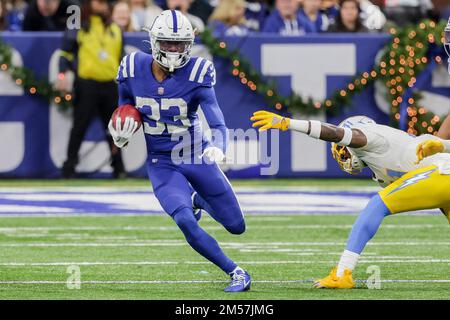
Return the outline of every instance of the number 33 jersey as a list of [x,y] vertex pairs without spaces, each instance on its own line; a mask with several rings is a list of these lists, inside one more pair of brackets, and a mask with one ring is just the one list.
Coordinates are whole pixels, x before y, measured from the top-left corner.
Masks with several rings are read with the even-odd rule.
[[151,55],[141,52],[133,52],[123,58],[118,71],[117,80],[119,84],[119,106],[127,104],[134,105],[141,113],[148,152],[152,154],[168,154],[182,150],[189,150],[190,154],[200,152],[208,143],[202,132],[201,125],[197,112],[200,104],[210,125],[224,125],[223,116],[218,106],[213,87],[215,83],[215,69],[211,61],[198,57],[192,57],[187,65],[172,72],[161,82],[156,81],[151,68],[153,60]]

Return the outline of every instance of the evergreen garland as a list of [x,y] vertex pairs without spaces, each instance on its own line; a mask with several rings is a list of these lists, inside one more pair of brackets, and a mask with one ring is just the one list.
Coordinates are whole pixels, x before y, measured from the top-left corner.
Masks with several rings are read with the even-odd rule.
[[[274,80],[266,79],[257,71],[236,51],[229,51],[225,43],[214,38],[211,31],[207,30],[201,35],[202,43],[206,45],[214,56],[230,60],[232,64],[231,74],[240,78],[240,82],[251,90],[255,91],[264,96],[268,104],[278,110],[286,110],[292,113],[298,113],[307,115],[316,114],[324,110],[331,115],[338,113],[339,108],[348,108],[351,104],[352,98],[376,80],[382,81],[387,89],[386,99],[391,106],[390,119],[393,126],[398,127],[401,114],[399,108],[405,98],[406,100],[408,132],[412,134],[432,133],[436,134],[441,122],[441,117],[430,112],[420,105],[420,96],[418,92],[413,90],[417,76],[432,58],[439,64],[443,63],[442,55],[443,31],[446,25],[443,21],[438,24],[430,20],[425,20],[416,26],[412,25],[400,28],[389,28],[392,40],[386,47],[383,55],[378,65],[371,70],[364,72],[350,81],[346,87],[336,91],[328,98],[323,101],[315,101],[311,98],[302,97],[295,93],[287,97],[278,94]],[[408,97],[404,95],[409,87],[412,92]]]
[[0,40],[0,71],[7,71],[11,76],[17,85],[22,87],[27,92],[32,95],[38,95],[44,98],[48,101],[56,104],[65,109],[71,106],[72,95],[54,89],[52,85],[45,78],[37,79],[36,78],[33,71],[26,67],[20,67],[12,65],[12,48],[1,39]]
[[[410,25],[400,28],[391,27],[389,31],[393,40],[388,44],[380,61],[372,70],[364,72],[350,81],[346,87],[336,91],[329,97],[323,101],[315,101],[311,98],[303,97],[295,93],[286,97],[279,94],[274,80],[264,77],[243,58],[237,50],[229,51],[226,43],[215,38],[211,30],[207,29],[201,35],[202,42],[214,56],[229,60],[231,64],[231,74],[250,90],[261,94],[266,100],[268,104],[276,109],[307,115],[313,115],[325,110],[329,115],[337,114],[340,108],[348,108],[351,104],[352,98],[376,80],[382,81],[387,89],[386,99],[391,106],[390,119],[393,126],[398,127],[401,116],[400,109],[401,103],[406,104],[408,132],[417,135],[424,133],[436,134],[441,122],[441,116],[433,114],[420,104],[420,95],[414,88],[416,78],[432,58],[438,64],[443,63],[442,55],[443,31],[446,25],[443,21],[438,24],[426,19],[417,26]],[[71,107],[72,95],[55,89],[46,79],[36,79],[32,70],[26,67],[17,67],[12,64],[12,51],[10,46],[0,39],[0,70],[9,72],[16,84],[23,87],[25,91],[32,95],[39,95],[63,108]],[[408,90],[411,94],[405,95]]]

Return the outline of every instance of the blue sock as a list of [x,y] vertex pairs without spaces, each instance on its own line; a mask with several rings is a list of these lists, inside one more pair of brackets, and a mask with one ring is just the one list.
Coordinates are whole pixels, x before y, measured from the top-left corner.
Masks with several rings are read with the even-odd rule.
[[174,220],[185,236],[187,241],[191,247],[204,257],[216,265],[228,274],[234,270],[237,266],[237,264],[227,257],[219,246],[216,240],[203,230],[199,225],[192,213],[192,209],[184,207],[175,212],[173,216]]
[[354,224],[348,240],[346,249],[350,251],[355,253],[360,254],[363,250],[368,241],[374,236],[382,222],[385,217],[390,214],[389,210],[386,206],[381,199],[379,195],[375,195],[370,201],[365,208],[361,213],[357,220]]

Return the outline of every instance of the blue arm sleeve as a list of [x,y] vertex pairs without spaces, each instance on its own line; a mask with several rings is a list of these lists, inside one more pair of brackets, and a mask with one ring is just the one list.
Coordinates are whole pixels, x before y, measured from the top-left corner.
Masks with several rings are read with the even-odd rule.
[[198,95],[198,100],[210,128],[212,132],[213,141],[212,142],[213,146],[221,149],[225,154],[229,139],[228,134],[228,130],[226,126],[223,114],[219,106],[216,98],[215,91],[213,87],[200,87]]
[[121,81],[123,82],[119,82],[118,90],[119,92],[119,98],[118,105],[120,106],[128,104],[135,106],[135,100],[133,95],[128,85],[125,81]]

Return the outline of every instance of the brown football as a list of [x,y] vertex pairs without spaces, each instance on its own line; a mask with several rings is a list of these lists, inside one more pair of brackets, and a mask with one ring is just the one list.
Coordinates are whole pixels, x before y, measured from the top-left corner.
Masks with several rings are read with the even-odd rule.
[[139,112],[134,106],[130,105],[125,105],[118,107],[113,113],[111,117],[113,127],[116,129],[116,123],[117,117],[121,117],[121,124],[122,128],[121,129],[123,128],[124,122],[126,117],[130,117],[137,121],[139,125],[138,126],[136,130],[136,131],[140,128],[142,124],[142,120],[141,116]]

